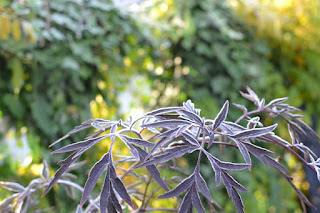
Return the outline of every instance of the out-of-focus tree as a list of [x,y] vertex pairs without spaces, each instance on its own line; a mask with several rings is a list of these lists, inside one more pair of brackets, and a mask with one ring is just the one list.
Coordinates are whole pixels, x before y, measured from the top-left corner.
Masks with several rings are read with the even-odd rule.
[[[155,1],[156,5],[146,12],[149,21],[154,28],[154,34],[164,42],[161,45],[163,51],[169,50],[170,57],[166,58],[161,64],[155,64],[151,66],[157,79],[162,79],[157,88],[159,92],[159,96],[167,94],[172,94],[173,99],[177,100],[177,93],[181,101],[188,97],[202,106],[203,113],[207,113],[219,110],[214,107],[219,103],[226,99],[237,100],[237,92],[245,87],[245,85],[249,85],[256,90],[266,89],[265,78],[265,71],[270,68],[268,61],[265,56],[268,50],[265,44],[258,41],[247,29],[243,22],[238,19],[227,6],[224,1],[214,0],[196,1],[192,0],[184,1],[177,1],[168,0],[164,1]],[[161,82],[170,86],[165,87],[161,86]],[[158,103],[161,105],[161,96]]]
[[[157,105],[166,105],[183,100],[188,97],[201,106],[204,114],[215,111],[218,103],[225,99],[229,99],[240,102],[237,98],[237,91],[241,90],[244,86],[249,85],[267,98],[284,96],[295,97],[294,93],[288,93],[282,83],[283,76],[276,70],[270,57],[272,53],[269,43],[258,37],[247,27],[245,22],[235,15],[224,1],[173,1],[169,0],[165,1],[156,1],[156,6],[147,6],[146,14],[148,18],[142,19],[145,23],[149,23],[154,29],[153,33],[158,38],[162,38],[161,51],[167,55],[160,64],[146,63],[154,75],[156,89],[155,94],[159,98]],[[298,204],[294,198],[294,194],[285,183],[280,183],[281,187],[275,186],[261,190],[257,181],[249,181],[251,187],[262,193],[256,193],[254,199],[248,198],[244,201],[254,209],[259,207],[260,212],[269,211],[266,206],[287,211],[295,211]],[[305,191],[308,187],[308,183],[303,182],[303,173],[300,168],[296,170],[295,175],[298,185]],[[281,195],[274,199],[267,199],[277,194],[285,194],[292,197],[289,202],[279,202]],[[273,183],[278,181],[278,177],[270,173],[268,181]],[[281,123],[279,129],[281,135],[287,138],[289,137],[283,134],[284,127]],[[294,168],[294,162],[289,166]],[[296,106],[299,102],[293,101]],[[258,199],[260,205],[256,205]],[[285,189],[279,192],[280,188]]]
[[303,106],[309,115],[320,113],[320,108],[318,101],[320,97],[320,93],[315,91],[319,91],[320,87],[318,83],[320,79],[319,71],[320,67],[319,57],[320,51],[318,47],[320,46],[320,16],[319,12],[320,6],[320,2],[316,0],[311,0],[293,1],[289,0],[275,1],[249,1],[243,0],[239,1],[235,0],[230,0],[229,3],[234,9],[238,16],[242,18],[247,25],[251,27],[259,38],[265,40],[269,44],[270,52],[268,56],[274,67],[272,71],[267,73],[266,81],[269,88],[267,92],[268,96],[280,96],[284,95],[293,97],[294,105],[299,106]]
[[[49,165],[56,163],[55,159],[49,157],[49,151],[45,148],[48,144],[70,131],[73,127],[90,118],[98,116],[105,119],[119,117],[118,111],[114,110],[118,107],[118,95],[127,88],[129,79],[138,74],[144,73],[143,60],[153,49],[151,38],[142,26],[137,24],[135,20],[131,18],[129,14],[119,10],[112,2],[99,0],[83,1],[66,1],[62,0],[52,1],[41,0],[29,1],[0,1],[0,8],[0,111],[1,127],[2,138],[10,138],[11,142],[16,144],[15,150],[25,146],[29,148],[32,156],[21,162],[15,163],[10,160],[8,152],[9,146],[2,139],[0,144],[1,148],[0,155],[1,180],[14,177],[21,183],[27,182],[39,172],[41,168],[33,169],[42,158],[48,160]],[[61,192],[62,199],[56,204],[52,196],[49,203],[61,209],[68,207],[60,201],[66,197],[64,192]],[[140,90],[140,95],[135,98],[135,103],[148,101]],[[8,165],[21,164],[10,170]],[[17,150],[11,155],[19,155]],[[79,181],[85,176],[81,175]]]
[[[149,39],[144,33],[141,26],[137,25],[128,15],[120,11],[110,3],[97,0],[80,2],[76,1],[58,1],[53,2],[47,1],[29,1],[15,2],[11,4],[5,2],[1,3],[0,26],[0,52],[1,68],[0,88],[1,94],[0,109],[5,117],[9,117],[13,125],[17,127],[37,127],[31,130],[42,137],[42,144],[46,144],[64,133],[61,126],[70,129],[81,121],[90,118],[90,109],[89,104],[92,99],[101,102],[101,97],[111,106],[116,106],[117,91],[125,86],[128,79],[138,72],[144,72],[140,61],[147,55],[150,48]],[[110,110],[99,116],[105,117],[110,116],[115,113]],[[148,47],[143,49],[142,44]]]
[[[320,8],[320,2],[316,0],[311,0],[293,1],[289,0],[275,1],[258,1],[234,0],[230,0],[229,3],[234,9],[234,10],[255,33],[257,37],[267,42],[270,48],[270,52],[268,57],[274,68],[268,71],[266,81],[269,89],[266,91],[269,96],[287,96],[292,97],[291,104],[304,108],[309,118],[312,118],[313,128],[318,129],[320,108],[318,101],[320,97],[319,89],[320,73],[319,52],[320,40],[320,16],[319,12]],[[319,189],[320,187],[317,181],[309,176],[310,171],[305,167],[306,175],[309,183],[301,181],[305,179],[303,173],[301,176],[301,170],[295,174],[302,183],[300,187],[305,190],[309,188],[311,200],[313,200],[319,209],[320,203],[316,201],[320,198]],[[315,153],[319,154],[320,145],[316,138],[301,136],[305,145],[309,146]],[[310,213],[318,211],[310,209]],[[295,164],[291,167],[298,167]]]

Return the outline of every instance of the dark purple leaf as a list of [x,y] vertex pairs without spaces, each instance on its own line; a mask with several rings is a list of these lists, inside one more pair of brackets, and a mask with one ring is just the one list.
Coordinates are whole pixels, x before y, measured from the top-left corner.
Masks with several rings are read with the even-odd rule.
[[150,152],[146,158],[147,158],[147,159],[151,157],[151,155],[161,147],[165,146],[165,145],[170,142],[175,138],[163,138],[159,141],[158,141],[150,151]]
[[[166,131],[162,133],[157,135],[155,138],[163,138],[165,137],[170,138],[178,136],[177,132],[179,131],[180,127],[176,127],[178,128],[171,129]],[[183,127],[182,125],[181,127]]]
[[162,179],[160,173],[156,167],[155,165],[149,165],[151,166],[146,166],[146,167],[148,171],[151,175],[157,182],[165,191],[169,191],[169,189],[165,183]]
[[227,125],[231,130],[238,131],[242,131],[247,130],[246,128],[238,124],[232,122],[226,121],[225,122],[224,120],[223,125]]
[[243,142],[241,143],[244,144],[248,151],[256,157],[265,165],[269,167],[268,161],[265,158],[265,156],[272,155],[274,155],[274,153],[268,150],[257,146],[249,143]]
[[207,148],[209,148],[212,144],[215,138],[215,134],[212,132],[210,136],[209,141]]
[[52,154],[63,153],[72,151],[77,150],[81,148],[88,147],[88,146],[92,146],[98,142],[108,137],[110,137],[109,133],[108,135],[104,135],[99,137],[87,140],[78,142],[76,143],[70,144],[52,152],[50,153]]
[[129,137],[124,135],[122,135],[119,137],[129,143],[133,143],[133,144],[145,147],[153,147],[154,145],[154,144],[148,141],[140,139],[134,138]]
[[194,104],[190,101],[192,100],[188,100],[185,102],[183,102],[183,105],[186,110],[187,108],[187,110],[192,112],[195,111],[194,106]]
[[225,122],[223,122],[220,124],[220,128],[225,132],[230,135],[234,135],[234,131],[232,130],[233,129],[228,126],[230,125],[225,125]]
[[242,110],[244,112],[242,113],[247,113],[247,108],[243,105],[238,104],[234,103],[233,104],[234,106]]
[[247,139],[261,136],[273,131],[277,126],[277,124],[275,124],[273,125],[268,127],[252,129],[249,129],[230,136],[231,137],[235,139]]
[[78,152],[74,152],[65,159],[64,160],[59,162],[60,164],[58,165],[62,165],[56,172],[53,179],[50,182],[44,193],[43,192],[42,197],[46,195],[53,186],[60,178],[68,169],[79,157],[74,158],[74,157],[77,153]]
[[116,124],[114,124],[111,126],[110,133],[116,133],[117,129],[118,129],[118,125]]
[[217,129],[224,120],[226,119],[228,111],[229,104],[228,100],[227,100],[220,111],[217,115],[215,119],[215,121],[213,125],[213,130]]
[[240,91],[240,94],[245,98],[252,101],[256,104],[259,102],[259,99],[255,92],[249,87],[247,86],[246,88],[248,92],[248,94],[244,93]]
[[189,124],[191,124],[191,122],[186,120],[171,119],[173,120],[156,121],[155,122],[141,125],[142,128],[148,128],[152,127],[150,128],[158,127],[170,129],[170,128],[179,126]]
[[[69,137],[71,135],[75,133],[88,128],[92,126],[91,125],[90,123],[84,123],[80,125],[75,127],[74,129],[69,132],[64,136],[53,143],[48,147],[50,147]],[[86,122],[90,122],[93,120],[90,120]]]
[[196,209],[198,213],[206,213],[204,208],[200,200],[200,198],[196,189],[195,184],[192,184],[190,191],[191,193],[192,203],[195,208]]
[[219,169],[230,170],[235,170],[233,171],[242,170],[247,168],[251,165],[239,163],[224,162],[211,155],[210,153],[206,152],[205,154],[208,156],[209,160],[211,159]]
[[287,124],[288,128],[288,131],[290,136],[292,140],[292,144],[297,144],[298,142],[298,138],[297,138],[295,133],[294,128],[293,129],[290,123]]
[[130,153],[136,158],[134,159],[141,160],[140,156],[136,148],[137,147],[129,143],[127,143],[125,141],[125,143],[130,150]]
[[79,151],[78,149],[78,151],[73,158],[77,158],[83,154],[85,152],[93,146],[91,145],[89,145],[85,147],[80,149]]
[[265,157],[267,158],[265,158],[271,166],[272,166],[288,174],[291,172],[281,164],[277,162],[277,161],[272,158],[268,156]]
[[188,134],[190,133],[184,132],[183,131],[182,136],[192,145],[194,145],[200,147],[200,146],[199,142],[195,139],[195,136]]
[[130,206],[131,206],[133,209],[134,205],[124,185],[122,181],[118,178],[114,179],[112,179],[112,184],[114,188],[122,199]]
[[91,123],[91,126],[102,131],[105,131],[105,128],[98,122],[95,121]]
[[169,107],[165,108],[161,108],[156,110],[154,110],[144,115],[145,116],[153,116],[167,113],[171,112],[175,112],[182,109],[182,107]]
[[94,165],[90,171],[84,187],[84,189],[80,203],[81,208],[83,205],[90,195],[90,194],[97,182],[99,178],[105,169],[109,162],[109,157],[110,153],[109,152],[105,154],[104,154],[102,158],[96,163]]
[[222,176],[224,184],[226,187],[227,191],[230,197],[231,195],[231,187],[235,187],[234,188],[240,191],[247,192],[248,190],[240,184],[230,175],[228,173],[224,171],[222,171]]
[[209,162],[210,162],[213,169],[215,173],[215,178],[216,186],[218,186],[220,184],[221,180],[221,171],[220,167],[216,164],[216,162],[214,158],[210,153],[206,152],[204,152],[209,160]]
[[154,157],[151,159],[144,162],[135,168],[139,168],[151,165],[158,163],[163,163],[168,161],[174,158],[176,158],[180,157],[186,153],[189,153],[199,148],[195,146],[188,146],[184,145],[182,146],[176,147],[169,149],[165,150],[164,154],[159,155]]
[[240,196],[236,189],[233,187],[231,187],[231,197],[234,204],[236,208],[238,213],[244,213],[244,205]]
[[255,155],[255,154],[260,155],[274,155],[274,152],[271,151],[267,149],[259,147],[251,143],[243,142],[241,142],[245,145],[249,152],[250,152]]
[[123,183],[118,177],[115,169],[112,163],[112,161],[109,165],[109,170],[107,171],[110,171],[110,175],[113,188],[117,191],[120,196],[126,203],[132,207],[134,206],[132,201]]
[[112,202],[112,200],[110,196],[109,195],[107,202],[107,209],[108,211],[106,212],[111,213],[117,213],[117,212]]
[[[117,129],[118,129],[118,125],[116,124],[115,124],[111,126],[110,133],[112,134],[116,133]],[[111,139],[113,142],[115,140],[116,136],[112,136]]]
[[110,154],[109,161],[109,165],[108,169],[110,169],[107,171],[110,171],[110,176],[111,180],[114,179],[118,178],[117,177],[117,173],[112,161],[112,157]]
[[234,140],[236,143],[242,155],[245,160],[246,163],[250,165],[249,167],[249,171],[252,163],[251,162],[251,160],[248,150],[247,150],[245,145],[241,142],[237,140]]
[[[303,129],[308,130],[308,134],[309,133],[319,140],[320,140],[320,139],[317,133],[308,125],[303,121],[299,119],[294,119],[295,122],[292,123],[295,123]],[[307,132],[306,134],[308,135]]]
[[271,102],[267,104],[266,107],[273,106],[271,105],[278,104],[284,102],[288,100],[288,97],[284,97],[282,98],[275,99],[271,101],[269,101]]
[[100,196],[100,209],[101,213],[106,213],[107,206],[108,200],[108,198],[110,194],[111,185],[110,176],[110,172],[108,167],[108,171],[106,175],[102,189]]
[[195,180],[194,178],[194,174],[191,175],[185,179],[180,183],[173,189],[166,193],[159,196],[158,198],[162,199],[166,198],[170,198],[175,197],[179,195],[188,189],[192,184]]
[[203,178],[199,172],[196,172],[195,174],[195,178],[196,184],[201,194],[207,198],[212,204],[214,201],[211,195],[205,180]]
[[207,126],[206,126],[202,129],[202,133],[204,136],[204,134],[208,136],[212,135],[211,134],[211,132],[214,133],[212,132],[214,131],[208,131],[212,129],[211,128]]
[[[177,120],[185,120],[181,118],[179,114],[165,114],[163,115],[157,115],[155,116],[156,120],[157,121],[172,120],[176,119]],[[148,122],[143,123],[141,124],[150,123],[150,122],[149,120]],[[150,118],[149,119],[150,121]]]
[[[160,173],[156,167],[155,165],[149,165],[151,166],[146,166],[146,167],[148,171],[151,175],[157,182],[165,191],[169,191],[169,189],[162,179]],[[141,149],[142,148],[136,147],[135,148],[140,156],[141,161],[145,161],[143,160],[147,157],[148,153]]]
[[285,109],[287,111],[301,111],[301,109],[291,106],[287,104],[276,104],[277,107]]
[[178,213],[186,213],[193,212],[192,200],[191,195],[190,189],[185,195],[179,209]]
[[112,204],[116,210],[118,212],[123,213],[123,211],[121,206],[112,188],[110,191],[110,197]]
[[201,117],[195,113],[191,111],[189,111],[182,109],[183,110],[179,110],[178,113],[181,114],[194,121],[201,126],[203,125],[203,123]]
[[[87,135],[87,137],[85,137],[85,140],[91,139],[96,137],[100,135],[100,134],[104,132],[103,130],[100,130],[93,132]],[[108,128],[104,129],[107,130],[107,129]]]
[[179,127],[175,134],[175,136],[178,136],[182,133],[189,129],[192,125],[184,125],[180,127]]
[[295,191],[301,201],[311,207],[315,209],[317,208],[308,200],[308,199],[293,183],[288,179],[287,179],[290,184]]

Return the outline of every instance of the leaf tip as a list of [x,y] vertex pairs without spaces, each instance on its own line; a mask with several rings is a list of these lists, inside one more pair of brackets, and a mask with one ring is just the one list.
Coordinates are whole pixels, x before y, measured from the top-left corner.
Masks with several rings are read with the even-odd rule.
[[47,190],[44,192],[43,193],[41,196],[42,199],[47,193]]

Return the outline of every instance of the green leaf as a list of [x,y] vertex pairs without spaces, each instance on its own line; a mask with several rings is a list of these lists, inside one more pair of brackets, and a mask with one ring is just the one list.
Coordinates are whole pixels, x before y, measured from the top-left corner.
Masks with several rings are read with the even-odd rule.
[[20,102],[18,98],[10,94],[5,94],[2,99],[3,103],[7,106],[10,112],[19,120],[23,119],[26,110],[23,104]]
[[14,93],[17,94],[21,91],[20,90],[24,83],[24,71],[21,63],[19,59],[17,58],[13,58],[11,61],[12,70],[11,83],[14,90]]

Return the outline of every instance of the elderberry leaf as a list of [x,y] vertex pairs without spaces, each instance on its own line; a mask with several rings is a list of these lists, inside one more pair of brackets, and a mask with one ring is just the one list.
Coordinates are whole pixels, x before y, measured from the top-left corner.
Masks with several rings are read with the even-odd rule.
[[51,152],[51,154],[55,154],[68,152],[77,150],[82,148],[89,147],[93,146],[93,145],[102,140],[108,137],[110,137],[110,134],[106,135],[104,135],[96,138],[90,139],[83,141],[78,142],[76,143],[70,144],[61,148]]
[[83,205],[90,195],[90,194],[97,182],[101,175],[105,169],[109,162],[109,157],[110,153],[109,152],[105,154],[104,154],[100,160],[94,164],[90,171],[84,187],[84,189],[80,203],[81,208]]
[[139,168],[151,165],[158,163],[163,163],[168,161],[174,158],[176,158],[180,157],[185,154],[188,153],[195,151],[197,149],[199,149],[199,147],[193,146],[181,145],[183,146],[176,147],[169,149],[165,150],[163,154],[159,155],[156,156],[151,159],[144,162],[135,168]]
[[70,131],[64,136],[54,142],[50,145],[48,146],[50,147],[58,143],[67,138],[73,134],[80,131],[91,127],[91,125],[92,124],[88,123],[94,121],[92,120],[93,119],[89,120],[85,122],[84,122],[80,125],[75,127],[74,129]]
[[244,205],[240,196],[236,189],[233,187],[231,187],[231,197],[234,204],[236,208],[238,213],[244,213]]
[[[150,166],[146,166],[146,167],[148,171],[151,175],[157,182],[165,191],[169,191],[169,189],[165,183],[162,179],[160,173],[156,167],[155,165],[148,165]],[[139,153],[141,161],[144,161],[148,155],[149,154],[140,148],[133,145],[132,145],[136,150]]]
[[195,139],[195,136],[188,134],[190,133],[184,132],[183,131],[182,135],[190,144],[196,146],[200,147],[200,146],[199,142]]
[[126,203],[132,207],[134,206],[132,201],[123,183],[118,177],[116,171],[112,162],[111,157],[110,159],[109,169],[110,173],[111,181],[113,188]]
[[245,145],[241,142],[237,140],[234,140],[236,143],[242,155],[245,160],[246,163],[250,165],[251,165],[251,159],[248,151]]
[[175,112],[182,109],[182,107],[165,107],[167,108],[163,108],[157,109],[145,114],[144,117],[149,116],[154,116],[163,114],[171,112]]
[[142,139],[134,138],[129,137],[124,135],[121,135],[120,138],[128,143],[130,143],[141,146],[146,147],[151,147],[151,149],[154,145],[154,144],[148,141]]
[[179,195],[188,189],[192,184],[195,181],[194,174],[193,174],[186,178],[173,189],[163,194],[158,197],[159,199],[170,198],[175,197]]
[[247,139],[261,136],[271,132],[277,127],[277,124],[274,124],[274,125],[267,127],[262,128],[250,129],[239,132],[234,135],[229,135],[231,138],[236,139]]
[[173,120],[156,121],[152,123],[149,123],[141,125],[142,128],[148,128],[152,127],[150,128],[158,127],[165,128],[169,129],[170,128],[187,124],[191,124],[191,122],[186,120],[185,120],[171,119]]
[[207,198],[212,204],[214,201],[211,195],[208,187],[205,180],[203,178],[200,173],[201,172],[196,172],[195,175],[195,181],[198,188],[201,194]]
[[194,206],[198,213],[205,213],[205,210],[202,204],[199,196],[194,183],[193,183],[190,189],[191,197],[193,206]]
[[104,182],[100,196],[100,209],[101,213],[106,213],[107,206],[108,202],[108,199],[110,195],[111,184],[110,175],[110,171],[109,166],[107,172]]
[[267,158],[265,158],[270,165],[288,174],[291,172],[281,164],[272,158],[268,156],[265,157]]
[[49,191],[53,186],[60,178],[68,169],[80,156],[76,157],[74,157],[77,153],[77,151],[70,155],[65,159],[59,162],[58,165],[62,165],[56,172],[53,179],[50,182],[45,191],[42,195],[43,198]]
[[226,119],[228,111],[229,104],[228,99],[224,104],[220,111],[217,115],[214,121],[215,121],[213,125],[213,130],[217,129],[224,120]]
[[203,125],[203,123],[201,117],[194,112],[190,111],[189,111],[182,109],[183,110],[179,110],[178,113],[183,115],[191,120],[195,121],[195,122],[201,126]]
[[179,209],[178,213],[186,213],[193,212],[192,200],[191,195],[190,188],[187,193],[185,195]]

